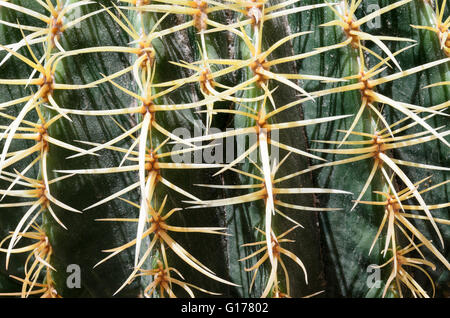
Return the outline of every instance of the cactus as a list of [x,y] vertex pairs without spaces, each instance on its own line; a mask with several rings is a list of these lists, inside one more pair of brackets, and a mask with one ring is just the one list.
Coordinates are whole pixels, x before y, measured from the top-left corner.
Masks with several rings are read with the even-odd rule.
[[20,297],[378,297],[447,297],[449,292],[448,230],[449,185],[448,117],[450,72],[450,22],[448,1],[403,0],[331,1],[293,0],[119,0],[0,0],[0,209],[0,295]]

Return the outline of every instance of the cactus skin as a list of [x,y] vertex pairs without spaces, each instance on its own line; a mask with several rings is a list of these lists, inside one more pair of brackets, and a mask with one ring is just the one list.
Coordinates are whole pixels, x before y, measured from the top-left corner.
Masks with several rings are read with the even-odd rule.
[[[335,130],[349,130],[361,103],[360,89],[321,93],[333,87],[343,87],[359,82],[354,78],[346,82],[326,82],[309,79],[293,80],[290,86],[271,77],[267,82],[277,108],[302,98],[299,87],[315,97],[270,118],[269,125],[324,118],[322,123],[280,130],[279,142],[328,160],[328,166],[303,173],[274,187],[286,189],[309,188],[314,194],[273,195],[285,203],[317,208],[314,212],[279,208],[304,227],[294,229],[285,238],[296,242],[281,243],[297,261],[281,252],[286,268],[278,262],[277,280],[268,256],[252,285],[253,272],[249,270],[264,253],[249,257],[259,248],[266,246],[266,235],[272,230],[277,237],[295,225],[280,214],[272,216],[269,230],[267,226],[268,185],[264,168],[263,141],[259,141],[256,151],[263,155],[255,162],[238,163],[235,167],[248,175],[229,170],[217,176],[218,169],[198,166],[194,169],[160,169],[163,178],[202,201],[196,202],[177,191],[156,183],[152,204],[156,211],[168,194],[164,214],[175,208],[185,208],[171,216],[169,225],[184,228],[209,228],[232,235],[179,232],[168,232],[175,241],[214,273],[215,278],[207,277],[166,245],[168,264],[182,274],[185,282],[199,287],[190,287],[196,297],[210,297],[217,294],[227,297],[291,296],[300,297],[317,294],[328,297],[373,297],[448,296],[449,190],[448,177],[449,157],[446,116],[437,114],[427,122],[432,128],[417,124],[406,133],[432,136],[435,128],[440,138],[385,152],[390,158],[445,168],[429,169],[401,166],[402,171],[414,183],[432,175],[424,187],[444,183],[422,196],[427,205],[441,204],[441,209],[431,210],[445,246],[440,246],[440,239],[430,220],[412,220],[420,233],[436,247],[436,251],[426,246],[419,250],[436,268],[424,263],[430,279],[417,269],[413,275],[425,292],[410,293],[405,286],[399,291],[396,280],[389,289],[384,286],[390,279],[391,265],[382,268],[382,288],[370,288],[366,285],[368,264],[384,264],[393,254],[382,255],[387,235],[384,229],[369,256],[369,251],[383,218],[384,206],[360,203],[352,210],[373,166],[369,160],[340,165],[330,164],[346,157],[312,151],[319,149],[354,149],[362,146],[323,144],[318,141],[342,141],[343,135]],[[50,284],[43,271],[50,271],[52,288],[62,297],[139,297],[150,283],[149,277],[139,276],[116,294],[150,244],[150,236],[143,240],[138,258],[134,245],[94,268],[107,254],[101,251],[121,246],[136,239],[137,223],[95,221],[107,218],[140,218],[139,209],[117,198],[78,214],[53,204],[55,214],[67,230],[47,210],[36,220],[44,231],[52,248],[50,267],[43,266],[41,283]],[[115,1],[104,0],[82,6],[76,11],[82,16],[96,12],[60,35],[59,42],[66,52],[56,68],[55,83],[86,86],[131,66],[141,55],[114,51],[106,52],[105,47],[111,46],[129,49],[136,45],[120,24],[132,26],[138,34],[148,33],[165,12],[178,13],[166,16],[155,32],[181,25],[191,19],[189,11],[174,5],[154,6],[154,1],[131,1],[130,6],[143,5],[144,12],[120,9],[130,19],[129,25],[118,12]],[[436,12],[428,1],[373,1],[362,2],[355,12],[357,19],[369,15],[372,4],[382,8],[402,2],[400,6],[381,14],[378,27],[361,26],[361,31],[371,34],[416,40],[415,46],[394,57],[404,71],[436,61],[441,63],[376,87],[376,92],[396,101],[429,108],[438,105],[448,114],[450,70],[447,42],[431,31],[416,26],[434,26]],[[314,5],[317,1],[303,0],[288,7],[298,11],[263,21],[262,52],[278,41],[298,32],[311,31],[315,32],[294,37],[266,57],[270,61],[324,48],[309,57],[271,66],[269,70],[276,74],[304,74],[338,79],[357,74],[361,60],[358,49],[350,45],[334,46],[348,38],[340,26],[319,26],[339,18],[328,5],[301,10],[302,6]],[[48,135],[61,142],[84,149],[112,140],[123,133],[122,128],[131,129],[143,120],[144,114],[112,116],[89,116],[81,114],[84,110],[116,110],[140,106],[136,98],[117,88],[117,84],[138,95],[144,94],[132,69],[123,76],[106,80],[94,87],[54,90],[51,95],[62,109],[80,111],[80,115],[67,111],[71,121],[60,117],[48,130]],[[67,159],[74,151],[51,144],[46,159],[46,171],[49,180],[67,175],[70,170],[89,170],[51,184],[50,191],[59,202],[80,211],[141,180],[137,169],[123,173],[95,174],[92,169],[119,167],[123,154],[110,149],[98,151],[99,156],[85,155],[75,159]],[[196,71],[179,66],[180,61],[191,63],[201,60],[206,51],[209,59],[242,61],[253,57],[250,46],[238,32],[245,32],[252,43],[258,43],[257,32],[251,23],[233,33],[223,31],[204,34],[205,49],[201,39],[202,20],[196,24],[152,40],[155,56],[153,84],[164,83],[194,76]],[[211,127],[240,129],[257,125],[254,120],[225,110],[236,110],[246,113],[265,107],[267,112],[273,110],[270,99],[257,98],[267,93],[257,81],[244,88],[215,101]],[[209,116],[206,103],[195,108],[154,112],[157,123],[170,133],[179,127],[205,135],[203,145],[219,138],[207,137],[205,126]],[[24,277],[25,253],[11,255],[8,267],[0,266],[0,293],[25,297],[24,284],[7,276]],[[154,100],[154,105],[180,105],[205,100],[209,95],[201,92],[200,78]],[[42,27],[42,21],[12,9],[11,4],[45,13],[43,6],[36,1],[0,1],[0,20],[12,23],[19,19],[21,25]],[[193,185],[234,185],[259,183],[248,173],[262,176],[266,197],[230,205],[217,200],[234,198],[253,192],[248,189],[201,187]],[[258,6],[249,12],[241,1],[229,1],[242,6],[232,5],[207,15],[215,24],[230,25],[248,19],[242,13],[258,14]],[[292,152],[276,173],[281,177],[307,169],[324,162]],[[28,207],[4,206],[0,215],[0,233],[2,238],[15,229]],[[21,79],[30,77],[30,67],[13,55],[1,67],[1,79]],[[228,87],[236,87],[256,74],[250,64],[246,64],[213,80]],[[380,171],[374,177],[361,201],[383,201],[391,187]],[[30,88],[1,81],[0,104],[31,94]],[[4,46],[21,41],[23,36],[17,28],[4,24],[0,26],[1,60],[6,54]],[[353,131],[372,133],[376,128],[377,114],[365,110]],[[81,269],[81,289],[67,286],[69,264],[78,264]],[[189,297],[187,289],[175,283],[163,293],[157,288],[155,296]],[[35,157],[29,156],[11,166],[1,166],[2,177],[24,169]],[[377,108],[390,125],[406,115],[393,107]],[[155,251],[142,268],[157,270],[159,263],[166,267],[164,255]],[[145,140],[148,147],[161,144],[167,137],[151,125],[151,136]],[[31,147],[33,141],[13,140],[8,153]],[[366,40],[364,45],[384,59],[387,53],[378,43]],[[413,42],[382,40],[393,53]],[[30,178],[44,180],[41,161],[25,175]],[[137,188],[123,197],[138,205],[142,204],[142,192]],[[362,56],[368,69],[379,62],[376,56],[365,49]],[[391,59],[387,68],[375,78],[382,78],[400,71]],[[449,5],[437,0],[438,14],[443,11],[443,22],[449,15]],[[393,239],[401,248],[409,245],[401,232],[396,232]],[[47,120],[59,115],[59,110],[40,107]],[[392,180],[397,192],[405,189],[404,179],[398,175]],[[18,117],[21,103],[0,112]],[[0,263],[4,265],[9,240],[1,245]],[[115,146],[128,149],[134,141],[128,138]],[[39,44],[31,44],[39,60],[44,52]],[[38,115],[34,110],[25,119],[38,123]],[[0,189],[6,191],[11,181],[1,178]],[[33,60],[25,44],[18,52]],[[6,196],[1,205],[18,202],[14,197]],[[264,2],[265,8],[284,3],[278,0]],[[1,116],[0,125],[11,125],[11,119]],[[211,62],[212,73],[225,67]],[[244,104],[238,98],[255,98],[254,102]],[[88,52],[70,53],[83,48],[98,48]],[[157,86],[151,89],[153,95],[165,89]],[[148,76],[142,68],[136,68],[139,76]],[[290,288],[286,287],[285,272],[289,273]],[[170,165],[171,157],[157,160]],[[1,139],[2,150],[7,142],[5,134]],[[199,150],[186,153],[194,159]],[[418,205],[414,198],[403,204]],[[350,135],[348,141],[364,139]],[[167,144],[162,152],[171,150],[172,144]],[[281,149],[279,161],[288,153]],[[307,280],[299,263],[306,267]],[[52,54],[58,54],[58,46],[52,48]],[[174,271],[170,277],[182,280]],[[192,7],[204,2],[194,0]],[[261,245],[248,245],[261,240]],[[77,18],[69,15],[67,22]],[[139,139],[141,130],[133,135]],[[245,150],[253,145],[247,141]],[[66,6],[78,1],[67,1]],[[354,115],[346,118],[335,116]]]

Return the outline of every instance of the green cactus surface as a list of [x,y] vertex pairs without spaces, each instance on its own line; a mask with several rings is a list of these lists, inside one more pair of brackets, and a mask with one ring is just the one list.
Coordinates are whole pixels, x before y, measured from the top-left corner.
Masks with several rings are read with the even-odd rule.
[[444,298],[450,296],[449,256],[450,234],[450,150],[449,128],[450,84],[450,5],[444,0],[17,0],[0,0],[0,297],[89,298],[124,297],[223,297],[227,298],[290,297]]

